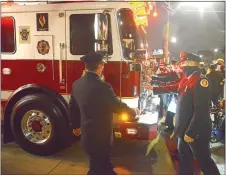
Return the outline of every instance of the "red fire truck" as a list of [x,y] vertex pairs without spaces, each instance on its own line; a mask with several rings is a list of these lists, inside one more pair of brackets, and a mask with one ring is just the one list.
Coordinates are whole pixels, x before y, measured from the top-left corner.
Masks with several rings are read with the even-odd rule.
[[[2,87],[1,94],[1,107],[2,121],[4,128],[4,142],[7,143],[14,140],[25,150],[33,154],[44,155],[49,155],[58,151],[69,142],[67,137],[68,133],[72,133],[67,113],[67,107],[73,82],[81,76],[84,69],[84,64],[80,61],[80,57],[92,51],[103,50],[108,51],[108,62],[105,66],[104,75],[107,82],[111,84],[118,97],[132,107],[137,107],[140,88],[140,76],[141,64],[136,61],[136,58],[143,58],[139,51],[142,40],[139,35],[130,4],[125,2],[82,2],[78,3],[58,3],[30,5],[6,4],[2,6],[1,29],[1,83]],[[114,134],[116,138],[139,138],[146,129],[139,124],[127,121],[128,117],[124,115],[114,117],[114,123],[115,125]]]

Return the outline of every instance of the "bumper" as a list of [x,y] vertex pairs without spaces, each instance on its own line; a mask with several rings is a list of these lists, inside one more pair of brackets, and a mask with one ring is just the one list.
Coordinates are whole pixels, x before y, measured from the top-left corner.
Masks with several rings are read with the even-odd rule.
[[146,124],[131,122],[127,122],[129,123],[119,123],[114,125],[114,129],[113,130],[115,140],[152,140],[156,138],[157,136],[157,124]]

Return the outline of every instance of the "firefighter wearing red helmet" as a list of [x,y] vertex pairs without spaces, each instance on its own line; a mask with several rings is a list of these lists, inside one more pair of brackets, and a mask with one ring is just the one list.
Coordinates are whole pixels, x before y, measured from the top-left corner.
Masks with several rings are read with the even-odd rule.
[[210,147],[209,142],[211,137],[212,125],[209,112],[209,108],[211,100],[211,89],[210,84],[207,78],[200,73],[199,65],[200,57],[194,54],[186,53],[181,53],[181,65],[183,72],[185,76],[177,83],[168,86],[162,87],[147,87],[150,89],[156,94],[163,93],[167,93],[171,92],[178,93],[178,98],[175,129],[175,134],[178,138],[179,164],[179,174],[181,175],[194,174],[193,157],[196,157],[197,160],[201,169],[205,175],[220,175],[218,168],[214,162],[211,157]]

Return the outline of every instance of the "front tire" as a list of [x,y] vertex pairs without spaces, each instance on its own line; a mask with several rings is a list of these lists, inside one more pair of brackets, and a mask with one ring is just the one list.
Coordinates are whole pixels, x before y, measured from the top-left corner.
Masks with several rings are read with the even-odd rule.
[[61,150],[63,146],[63,137],[67,136],[66,130],[68,132],[69,124],[64,117],[52,98],[43,94],[35,94],[33,95],[28,95],[23,98],[17,102],[13,108],[11,118],[11,126],[16,142],[20,145],[22,149],[32,154],[46,156],[54,154]]

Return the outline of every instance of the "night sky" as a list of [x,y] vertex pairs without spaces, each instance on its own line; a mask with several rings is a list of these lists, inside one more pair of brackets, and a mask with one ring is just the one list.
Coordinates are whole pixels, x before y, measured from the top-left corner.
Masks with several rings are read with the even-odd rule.
[[[208,12],[204,12],[202,17],[197,7],[193,6],[182,6],[170,19],[170,36],[174,36],[178,39],[176,43],[169,43],[169,52],[175,52],[186,51],[195,53],[200,50],[214,50],[215,48],[224,47],[225,41],[224,43],[225,25],[225,13]],[[155,48],[163,48],[164,39],[163,35],[164,33],[164,24],[166,21],[167,12],[163,9],[164,2],[158,2],[157,10],[159,15],[157,16],[157,20],[150,16],[149,23],[149,29],[148,27],[150,49]],[[224,11],[225,6],[225,2],[213,2],[212,6],[205,9],[207,11]],[[172,2],[173,9],[176,9],[180,2]],[[189,11],[187,10],[197,10],[195,11]]]

